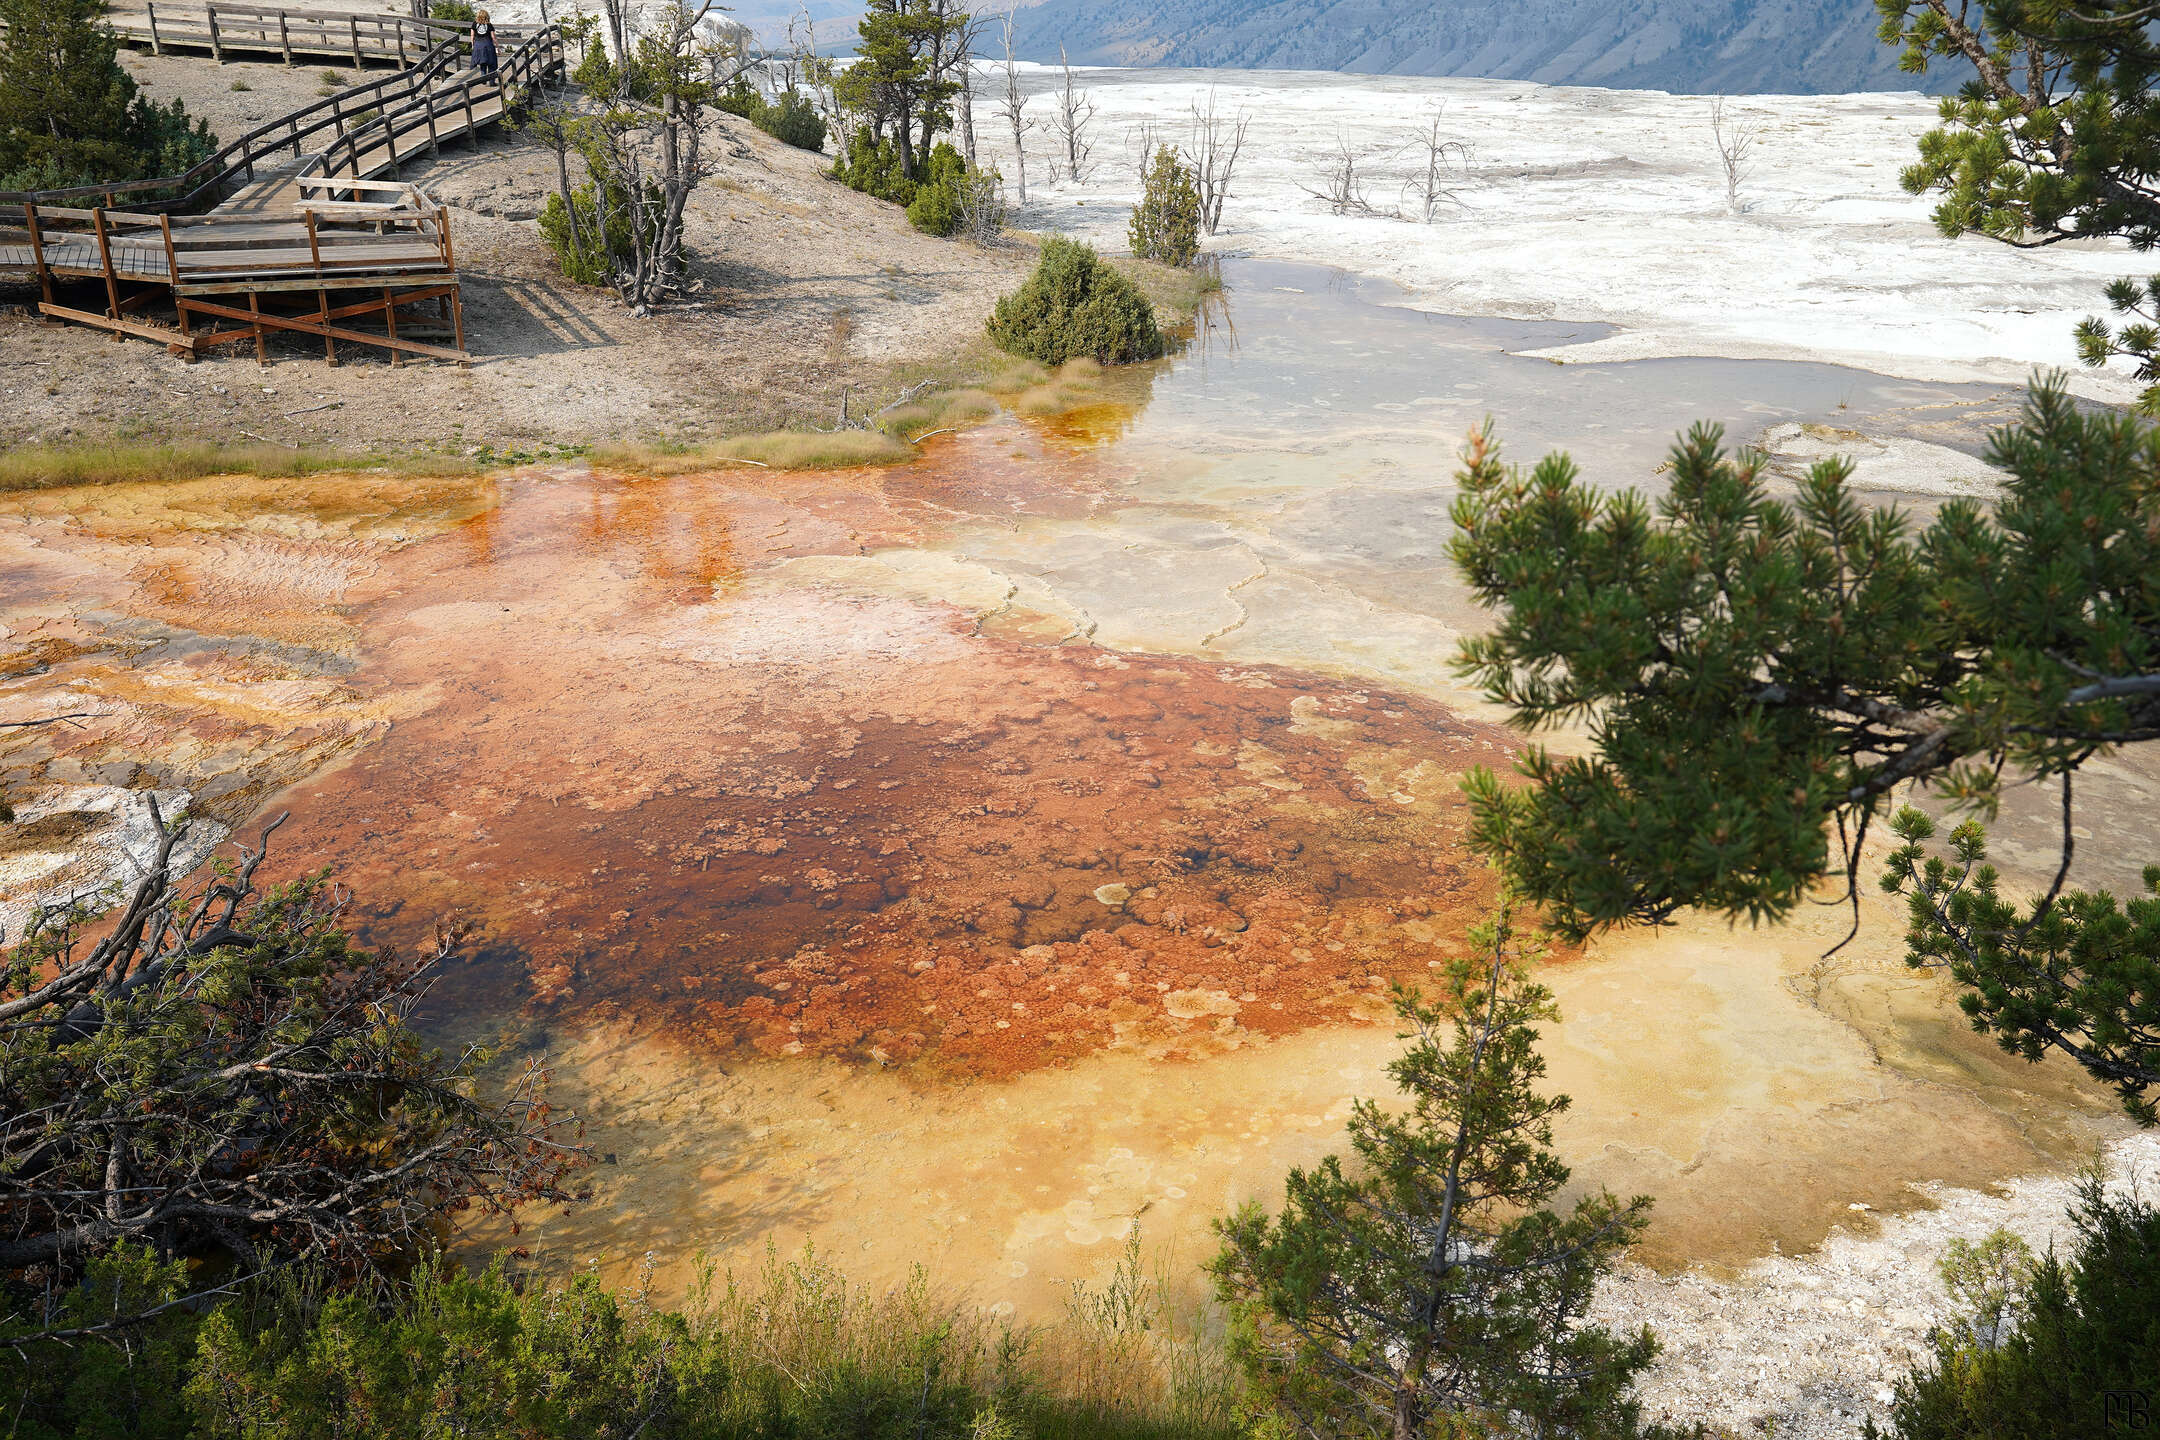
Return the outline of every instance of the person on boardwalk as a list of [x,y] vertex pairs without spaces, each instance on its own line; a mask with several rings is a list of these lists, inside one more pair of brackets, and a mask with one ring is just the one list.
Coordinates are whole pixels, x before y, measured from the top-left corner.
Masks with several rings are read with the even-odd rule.
[[497,74],[497,58],[494,31],[488,11],[480,9],[475,16],[472,28],[471,54],[472,66],[483,75],[493,79]]

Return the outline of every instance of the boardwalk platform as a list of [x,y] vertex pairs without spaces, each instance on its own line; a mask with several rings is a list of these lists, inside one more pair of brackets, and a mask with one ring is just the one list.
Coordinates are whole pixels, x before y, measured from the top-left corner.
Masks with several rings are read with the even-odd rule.
[[[338,60],[360,68],[371,63],[407,68],[426,56],[434,46],[465,34],[463,24],[405,15],[311,9],[294,9],[222,3],[178,3],[174,0],[121,0],[108,9],[103,22],[121,41],[157,53],[207,53],[221,64],[232,58],[280,58],[289,65],[305,60]],[[514,27],[497,27],[498,37],[515,40],[527,33]]]
[[[440,42],[412,69],[279,117],[234,142],[183,177],[0,197],[0,277],[36,282],[46,318],[104,328],[116,338],[148,338],[192,359],[212,347],[252,339],[262,360],[270,332],[285,331],[320,337],[333,363],[339,341],[387,349],[396,364],[408,355],[467,362],[449,213],[417,186],[381,178],[412,158],[501,121],[521,91],[563,75],[565,59],[561,32],[550,25],[512,48],[493,79],[463,68],[460,39]],[[399,335],[399,311],[430,306],[456,337],[454,349]],[[102,307],[66,302],[61,291],[88,282],[102,292]],[[206,199],[215,204],[208,214],[183,213]],[[170,311],[169,325],[151,312]]]

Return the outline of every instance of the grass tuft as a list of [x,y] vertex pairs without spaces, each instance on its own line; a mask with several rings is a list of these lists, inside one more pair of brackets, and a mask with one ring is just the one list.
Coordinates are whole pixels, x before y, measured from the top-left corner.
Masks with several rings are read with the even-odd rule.
[[971,388],[934,394],[884,413],[877,420],[880,429],[897,438],[910,441],[936,430],[959,428],[988,418],[998,412],[998,402],[984,390]]
[[649,476],[677,475],[727,466],[731,462],[782,470],[807,470],[898,464],[914,458],[916,452],[905,441],[875,429],[826,432],[783,430],[723,439],[702,445],[618,444],[595,447],[590,454],[595,465]]
[[144,444],[95,442],[59,447],[24,447],[0,452],[0,493],[81,485],[185,480],[220,474],[244,474],[267,477],[291,477],[359,467],[353,455],[327,450],[291,450],[270,446],[231,447],[212,444]]
[[1067,362],[1042,382],[1028,388],[1010,402],[1012,409],[1019,414],[1036,417],[1048,417],[1072,411],[1095,400],[1102,386],[1103,368],[1092,359],[1081,358]]

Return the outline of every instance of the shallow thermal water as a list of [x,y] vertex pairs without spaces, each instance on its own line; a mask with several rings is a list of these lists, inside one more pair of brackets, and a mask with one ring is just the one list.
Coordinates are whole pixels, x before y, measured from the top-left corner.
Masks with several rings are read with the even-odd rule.
[[[15,700],[97,712],[84,728],[0,739],[11,790],[62,781],[188,788],[224,824],[290,809],[278,854],[294,870],[335,855],[371,939],[413,944],[447,913],[481,920],[486,940],[438,992],[431,1024],[546,1051],[605,1154],[599,1202],[534,1232],[556,1257],[740,1256],[810,1237],[874,1277],[921,1259],[983,1282],[986,1301],[1037,1310],[1103,1263],[1131,1218],[1190,1253],[1212,1216],[1333,1146],[1351,1098],[1385,1091],[1385,985],[1444,967],[1491,887],[1459,845],[1463,770],[1506,763],[1519,742],[1463,696],[1447,668],[1455,637],[1477,621],[1445,569],[1453,447],[1488,413],[1518,459],[1565,446],[1600,485],[1649,484],[1672,431],[1701,418],[1806,455],[1832,441],[1864,453],[1863,484],[1920,498],[1985,489],[1979,441],[2017,397],[1812,365],[1677,361],[1578,366],[1518,355],[1567,327],[1450,320],[1382,305],[1387,292],[1325,271],[1247,263],[1176,360],[1107,375],[1056,418],[999,417],[892,471],[626,478],[562,466],[473,482],[228,480],[12,497],[0,506],[0,561]],[[2114,1129],[2108,1104],[2053,1067],[2023,1067],[1970,1036],[1938,990],[1896,965],[1892,916],[1829,964],[1842,913],[1813,910],[1790,926],[1750,934],[1703,922],[1559,957],[1549,971],[1569,1018],[1547,1041],[1554,1077],[1578,1098],[1561,1136],[1583,1182],[1658,1195],[1653,1259],[1728,1261],[1813,1243],[1856,1202],[1896,1209],[1914,1182],[1982,1183],[2043,1165]],[[2127,769],[2115,785],[2132,810],[2151,787]]]

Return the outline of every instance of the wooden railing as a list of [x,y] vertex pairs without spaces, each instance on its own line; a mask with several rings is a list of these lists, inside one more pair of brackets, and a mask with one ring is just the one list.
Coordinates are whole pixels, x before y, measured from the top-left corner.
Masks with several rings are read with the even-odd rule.
[[390,60],[402,66],[464,28],[452,22],[390,15],[302,11],[234,4],[185,5],[147,0],[143,14],[108,13],[107,24],[124,39],[147,43],[156,55],[169,48],[206,49],[222,64],[228,52],[275,54],[291,64],[300,55],[348,59],[357,67],[370,60]]
[[[475,108],[495,101],[507,108],[516,93],[532,89],[551,77],[560,78],[567,63],[564,37],[559,26],[550,25],[513,46],[499,61],[498,74],[492,81],[472,71],[407,91],[403,104],[386,97],[379,114],[363,124],[346,128],[302,173],[313,178],[361,174],[363,161],[387,149],[390,164],[436,144],[441,119],[463,119],[462,133],[475,129]],[[414,141],[401,156],[397,148],[401,139]]]

